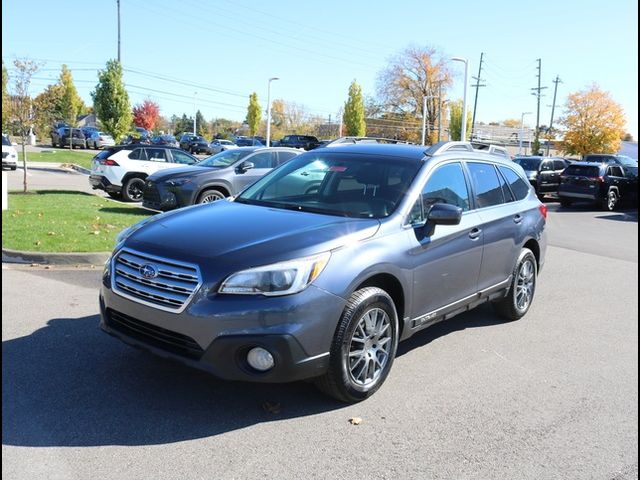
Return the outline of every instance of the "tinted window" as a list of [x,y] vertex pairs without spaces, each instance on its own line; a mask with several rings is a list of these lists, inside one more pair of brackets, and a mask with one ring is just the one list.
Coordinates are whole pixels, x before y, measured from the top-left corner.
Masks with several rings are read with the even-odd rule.
[[286,162],[296,156],[297,156],[297,154],[293,152],[278,152],[278,165],[279,165]]
[[614,166],[610,167],[609,175],[619,177],[623,177],[624,175],[621,167],[617,166]]
[[469,170],[476,197],[476,203],[478,208],[483,208],[500,204],[504,202],[503,194],[497,174],[496,170],[492,164],[478,163],[468,163]]
[[162,162],[166,162],[167,160],[166,150],[165,149],[153,148],[145,148],[146,152],[148,159],[148,160]]
[[254,164],[254,168],[258,169],[273,168],[275,162],[273,160],[273,156],[272,152],[263,152],[252,156],[246,160]]
[[251,151],[235,149],[231,149],[212,156],[208,157],[197,164],[197,166],[206,167],[220,167],[222,168],[227,167],[249,155]]
[[541,171],[550,171],[554,170],[554,162],[552,161],[544,161],[541,166]]
[[429,207],[436,203],[445,203],[461,207],[464,211],[469,210],[469,196],[463,171],[460,163],[452,163],[440,167],[435,170],[429,178],[423,190],[422,198],[425,215],[428,214]]
[[600,175],[600,171],[599,167],[595,166],[575,165],[569,165],[562,174],[566,175],[577,176],[593,177],[597,177]]
[[11,144],[8,139],[4,136],[2,136],[2,145],[9,146],[11,146]]
[[525,198],[529,191],[529,183],[524,181],[520,176],[511,169],[507,167],[500,166],[499,169],[502,174],[506,180],[510,187],[517,200],[521,200]]
[[537,171],[541,161],[539,158],[517,158],[513,161],[520,165],[524,170],[533,171]]
[[503,195],[505,202],[512,202],[515,200],[514,196],[509,187],[503,176],[500,174],[498,174],[498,178],[500,183]]
[[146,160],[146,156],[143,149],[141,148],[135,148],[128,156],[129,159],[142,160]]
[[585,155],[583,161],[587,162],[591,162],[606,163],[611,161],[615,161],[615,157],[611,155]]
[[565,169],[567,165],[566,164],[563,160],[554,160],[554,168],[556,171],[559,170],[564,170],[564,167]]

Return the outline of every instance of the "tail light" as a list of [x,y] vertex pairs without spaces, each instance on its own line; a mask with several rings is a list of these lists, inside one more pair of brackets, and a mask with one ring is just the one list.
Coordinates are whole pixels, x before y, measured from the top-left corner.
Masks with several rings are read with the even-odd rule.
[[119,164],[115,161],[111,159],[107,158],[108,159],[100,159],[99,162],[101,165],[112,166],[119,166]]
[[604,182],[604,178],[601,176],[597,176],[599,177],[594,178],[594,181],[598,183],[602,183]]
[[545,220],[547,219],[548,209],[548,207],[544,204],[540,204],[538,208],[541,214]]

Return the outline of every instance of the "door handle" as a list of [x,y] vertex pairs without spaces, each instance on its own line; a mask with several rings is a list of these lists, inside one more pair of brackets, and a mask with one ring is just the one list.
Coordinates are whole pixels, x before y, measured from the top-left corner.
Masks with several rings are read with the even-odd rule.
[[519,224],[522,222],[523,218],[520,214],[516,214],[513,219],[514,223]]
[[482,232],[482,230],[478,228],[473,228],[469,233],[469,238],[473,240],[477,240],[481,234]]

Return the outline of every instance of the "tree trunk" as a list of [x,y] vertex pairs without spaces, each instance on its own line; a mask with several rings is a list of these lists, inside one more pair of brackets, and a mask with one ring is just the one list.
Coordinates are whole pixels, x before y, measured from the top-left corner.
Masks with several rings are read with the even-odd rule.
[[23,137],[22,140],[23,165],[23,189],[24,193],[27,193],[28,189],[27,176],[27,162],[26,145],[26,141],[27,141],[26,137]]

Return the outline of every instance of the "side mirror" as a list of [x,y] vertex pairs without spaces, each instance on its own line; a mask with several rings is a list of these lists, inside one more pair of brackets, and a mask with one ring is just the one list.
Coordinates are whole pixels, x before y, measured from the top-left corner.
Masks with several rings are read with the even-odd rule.
[[462,215],[462,208],[450,204],[440,203],[435,203],[430,209],[427,218],[427,224],[438,225],[457,225],[460,223]]
[[254,168],[255,165],[252,162],[246,161],[240,164],[237,169],[239,173],[245,173],[249,170]]

